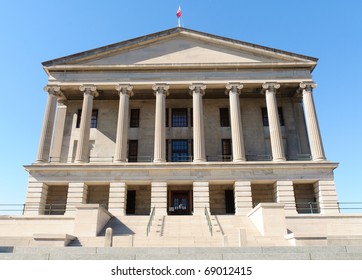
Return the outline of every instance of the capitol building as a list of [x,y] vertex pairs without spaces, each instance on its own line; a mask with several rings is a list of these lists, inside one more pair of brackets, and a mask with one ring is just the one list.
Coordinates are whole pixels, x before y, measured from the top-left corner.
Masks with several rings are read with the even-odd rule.
[[313,95],[326,94],[311,77],[319,59],[312,57],[178,27],[167,30],[44,62],[43,67],[48,79],[45,89],[47,99],[37,155],[32,164],[24,165],[29,177],[24,213],[18,216],[0,216],[0,246],[45,247],[123,247],[221,247],[357,245],[362,243],[362,215],[340,214],[334,176],[338,163],[328,161],[324,148],[319,126]]

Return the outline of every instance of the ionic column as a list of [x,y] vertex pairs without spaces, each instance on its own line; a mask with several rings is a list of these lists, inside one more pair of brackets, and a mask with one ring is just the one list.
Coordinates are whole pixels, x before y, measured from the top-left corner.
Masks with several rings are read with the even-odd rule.
[[229,83],[226,85],[227,91],[228,96],[229,94],[230,110],[231,129],[232,139],[232,145],[233,161],[238,162],[245,161],[245,152],[243,134],[241,118],[240,103],[239,99],[240,91],[243,87],[243,85],[239,83]]
[[43,89],[48,92],[48,96],[47,101],[46,108],[44,116],[42,130],[40,140],[37,157],[36,162],[37,163],[47,162],[49,160],[49,156],[51,144],[55,115],[56,110],[57,98],[60,94],[60,86],[47,86]]
[[165,116],[165,100],[168,93],[169,86],[165,84],[156,84],[151,88],[153,88],[156,99],[155,125],[154,151],[154,158],[153,162],[157,163],[166,161],[166,148],[165,141],[166,137]]
[[262,87],[265,91],[268,117],[270,134],[270,138],[272,151],[273,161],[285,161],[285,156],[282,137],[281,129],[280,124],[277,104],[276,97],[276,90],[281,86],[277,83],[264,83]]
[[119,101],[119,108],[117,126],[116,145],[115,149],[114,162],[126,162],[127,158],[127,151],[128,131],[129,109],[129,97],[133,95],[132,91],[133,87],[129,85],[123,85],[119,84],[121,85],[116,86],[120,98]]
[[94,85],[84,85],[80,87],[80,91],[84,92],[84,96],[82,110],[80,126],[79,137],[76,156],[75,162],[78,163],[88,162],[89,152],[89,140],[90,134],[91,120],[93,104],[93,100],[95,96],[99,96]]
[[193,145],[194,151],[193,158],[193,162],[206,162],[205,149],[204,129],[203,116],[203,110],[202,97],[205,93],[206,85],[202,84],[193,84],[189,86],[193,99]]
[[63,96],[59,98],[58,99],[57,111],[54,130],[53,141],[50,158],[51,163],[52,162],[60,162],[61,160],[61,156],[63,140],[65,123],[67,110],[67,102],[66,98]]
[[306,122],[312,158],[315,161],[321,161],[326,159],[322,142],[318,121],[315,108],[312,92],[316,85],[314,82],[303,82],[299,84],[303,91],[303,102]]

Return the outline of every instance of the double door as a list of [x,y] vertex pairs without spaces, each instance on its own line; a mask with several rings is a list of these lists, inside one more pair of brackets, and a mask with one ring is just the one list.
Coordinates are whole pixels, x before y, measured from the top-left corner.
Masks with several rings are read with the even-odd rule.
[[170,214],[177,215],[187,215],[191,214],[190,201],[190,192],[188,191],[181,191],[183,192],[176,191],[172,191],[171,194],[171,205],[170,210],[171,208]]

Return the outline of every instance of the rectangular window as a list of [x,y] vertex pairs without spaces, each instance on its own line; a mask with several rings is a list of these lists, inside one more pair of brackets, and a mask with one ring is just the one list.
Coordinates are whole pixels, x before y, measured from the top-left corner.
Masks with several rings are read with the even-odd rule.
[[128,145],[128,162],[137,162],[138,160],[138,140],[129,140]]
[[187,109],[185,108],[173,108],[172,111],[172,127],[186,127],[188,126]]
[[182,162],[187,161],[189,160],[188,153],[188,140],[172,140],[171,148],[172,150],[172,162]]
[[[96,109],[92,110],[91,121],[91,128],[97,128],[98,116],[98,111],[99,110]],[[79,109],[77,115],[77,117],[76,128],[80,128],[81,119],[82,111],[83,110]]]
[[[263,126],[269,126],[268,116],[267,109],[267,108],[263,107],[265,108],[262,108],[262,116]],[[280,125],[283,126],[285,125],[283,113],[283,111],[281,107],[278,107],[278,113],[279,117]]]
[[131,109],[130,122],[130,127],[135,128],[139,127],[139,120],[140,110],[138,109]]
[[229,109],[227,108],[219,108],[220,116],[220,126],[223,127],[229,127],[230,125],[229,113]]
[[190,108],[190,127],[193,127],[193,108]]
[[169,127],[169,110],[170,109],[166,108],[165,119],[165,123],[166,127]]
[[232,156],[231,145],[231,139],[222,139],[222,160],[225,161],[230,161]]

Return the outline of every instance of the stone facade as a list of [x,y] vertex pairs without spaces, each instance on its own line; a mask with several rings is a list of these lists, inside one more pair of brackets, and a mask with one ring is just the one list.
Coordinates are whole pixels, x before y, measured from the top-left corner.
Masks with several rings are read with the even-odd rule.
[[263,213],[278,213],[282,220],[277,231],[285,227],[285,216],[296,216],[307,213],[335,215],[339,212],[333,172],[337,164],[328,161],[325,156],[312,91],[316,87],[311,74],[317,63],[317,58],[281,51],[183,28],[175,28],[169,30],[42,63],[49,79],[46,89],[48,97],[37,159],[33,164],[24,166],[29,173],[29,185],[24,216],[51,215],[77,216],[79,206],[99,204],[108,209],[110,214],[119,217],[130,215],[149,215],[154,208],[158,216],[188,215],[204,215],[205,211],[215,215],[229,215],[257,217],[253,221],[261,220],[269,227],[271,222]]

